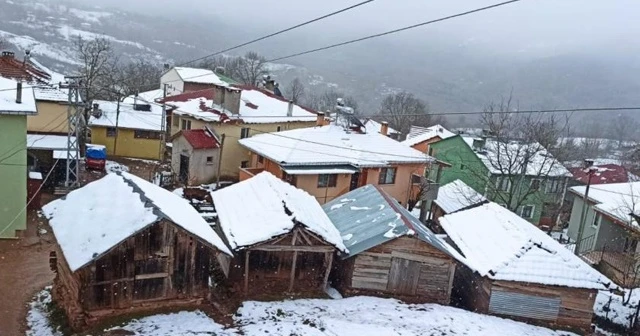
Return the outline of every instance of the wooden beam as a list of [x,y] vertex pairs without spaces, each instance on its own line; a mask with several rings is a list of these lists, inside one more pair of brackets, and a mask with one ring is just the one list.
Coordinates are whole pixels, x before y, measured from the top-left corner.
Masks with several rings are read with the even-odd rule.
[[143,274],[141,274],[135,276],[135,280],[155,279],[158,278],[164,278],[168,277],[169,274],[165,272],[161,273]]
[[276,245],[264,245],[260,246],[252,247],[251,250],[262,251],[287,251],[310,252],[314,252],[321,253],[332,252],[335,250],[334,247],[328,246],[298,246]]
[[326,271],[324,276],[323,285],[323,289],[327,288],[328,280],[331,271],[333,259],[333,254],[329,252],[326,254],[326,258],[328,258],[328,263]]
[[245,263],[244,282],[244,293],[247,294],[248,292],[249,272],[249,264],[250,250],[247,250],[245,256]]
[[394,257],[423,263],[427,263],[433,265],[444,266],[448,266],[448,262],[446,259],[442,259],[438,258],[403,252],[396,251],[392,251],[391,256]]
[[299,235],[302,239],[303,240],[308,244],[306,245],[314,245],[311,241],[307,236],[303,230],[300,230]]
[[290,278],[290,282],[288,291],[291,292],[293,291],[293,287],[295,282],[295,275],[297,259],[298,251],[294,251],[292,263],[291,273]]

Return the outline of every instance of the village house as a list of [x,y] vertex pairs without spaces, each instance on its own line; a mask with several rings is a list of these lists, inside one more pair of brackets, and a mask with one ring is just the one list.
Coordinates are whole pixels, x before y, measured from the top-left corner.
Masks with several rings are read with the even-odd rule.
[[388,122],[384,121],[383,122],[379,122],[370,118],[366,118],[361,120],[367,132],[371,133],[376,131],[382,134],[386,134],[389,137],[395,140],[399,140],[402,134],[398,131],[390,127],[389,126]]
[[106,146],[108,156],[114,156],[158,160],[163,157],[165,149],[163,130],[162,106],[133,97],[129,97],[121,102],[94,100],[90,118],[88,124],[91,131],[91,143]]
[[162,74],[161,79],[161,89],[166,85],[168,97],[192,91],[198,91],[206,89],[216,89],[218,94],[224,92],[224,88],[229,88],[234,84],[240,84],[219,72],[215,72],[211,70],[207,69],[183,67],[173,67]]
[[545,226],[555,226],[568,182],[572,174],[541,145],[537,143],[524,143],[517,141],[505,142],[483,136],[476,137],[456,135],[430,144],[429,150],[436,159],[452,165],[442,170],[432,169],[429,173],[430,178],[443,185],[459,179],[490,200],[516,210],[519,215],[535,224]]
[[640,238],[640,228],[637,216],[640,212],[640,182],[600,184],[590,186],[586,207],[583,200],[586,190],[586,186],[577,186],[570,188],[570,193],[574,195],[573,204],[568,230],[568,237],[575,242],[578,237],[581,218],[583,219],[582,238],[579,244],[579,253],[590,262],[599,266],[602,271],[617,283],[627,287],[632,287],[640,284],[640,275],[637,267],[640,257],[640,249],[638,242]]
[[402,141],[402,143],[424,153],[430,154],[430,144],[455,136],[454,132],[451,132],[439,124],[428,127],[412,126],[411,125],[410,132],[407,136],[406,140]]
[[324,116],[318,115],[317,126],[282,132],[257,135],[250,138],[240,140],[240,144],[251,151],[250,167],[241,169],[240,180],[246,179],[261,171],[267,171],[310,193],[322,204],[326,203],[344,194],[367,184],[378,185],[401,204],[406,206],[410,200],[415,200],[419,192],[426,167],[432,162],[432,158],[400,143],[376,131],[367,134],[360,126],[347,127],[335,124],[325,125]]
[[37,108],[32,88],[24,87],[22,83],[6,78],[0,77],[0,180],[2,184],[0,191],[0,217],[3,223],[0,227],[0,238],[15,238],[17,231],[26,229],[27,181],[28,177],[27,160],[27,145],[26,141],[27,131],[27,117],[37,114]]
[[437,197],[431,204],[427,224],[430,229],[437,233],[445,233],[439,224],[439,218],[445,215],[468,209],[489,202],[484,196],[473,189],[460,180],[456,180],[439,187]]
[[188,185],[198,185],[212,182],[214,178],[218,175],[220,152],[220,141],[214,133],[207,129],[181,130],[172,137],[172,157],[171,166],[181,184]]
[[463,306],[476,312],[496,315],[542,325],[548,325],[554,328],[590,331],[594,304],[599,290],[616,290],[617,286],[570,251],[524,219],[495,203],[492,202],[441,217],[440,222],[450,241],[465,257],[464,262],[456,271],[454,294]]
[[111,173],[101,179],[69,193],[66,197],[47,204],[42,209],[49,222],[57,242],[57,250],[52,256],[51,264],[56,273],[52,293],[53,299],[66,315],[70,326],[77,330],[94,325],[104,318],[124,314],[139,313],[164,307],[186,307],[208,302],[213,288],[223,283],[228,272],[228,258],[232,253],[221,239],[188,202],[179,196],[128,173]]
[[449,305],[451,292],[457,261],[460,256],[456,251],[425,227],[406,209],[399,204],[378,186],[366,185],[350,192],[324,205],[323,209],[340,232],[348,253],[340,253],[332,278],[332,285],[336,286],[343,294],[391,296],[409,302],[431,302]]
[[272,295],[281,295],[287,293],[323,292],[327,284],[335,252],[347,252],[338,231],[324,212],[314,197],[302,190],[298,189],[267,172],[263,172],[251,178],[211,193],[215,211],[218,217],[217,228],[221,231],[234,252],[235,256],[231,262],[229,278],[234,290],[249,296]]
[[224,135],[224,142],[222,146],[220,175],[226,179],[238,180],[240,168],[249,166],[250,157],[246,149],[239,144],[239,140],[263,133],[276,132],[312,126],[316,123],[317,116],[314,111],[295,104],[264,89],[248,86],[228,86],[190,92],[172,96],[165,100],[171,114],[171,132],[172,136],[181,130],[209,128],[221,137]]
[[[609,164],[603,164],[591,165],[589,170],[582,167],[568,167],[569,171],[572,173],[573,177],[570,181],[568,187],[579,186],[585,186],[588,181],[591,185],[621,183],[640,181],[640,178],[621,165],[607,163]],[[574,194],[569,192],[565,195],[565,199],[572,205]]]

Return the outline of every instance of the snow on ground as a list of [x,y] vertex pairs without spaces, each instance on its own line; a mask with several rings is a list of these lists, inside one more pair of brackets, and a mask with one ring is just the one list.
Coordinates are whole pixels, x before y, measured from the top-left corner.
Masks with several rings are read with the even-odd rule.
[[[634,289],[630,294],[628,289],[625,289],[625,296],[616,295],[606,291],[600,291],[597,296],[594,308],[594,313],[603,319],[626,328],[629,327],[636,311],[636,308],[640,302],[640,289]],[[627,298],[631,294],[631,298],[628,305],[623,305],[623,300]]]
[[128,172],[129,168],[126,166],[117,162],[107,160],[105,164],[105,170],[108,172]]
[[[530,336],[575,336],[576,334],[539,327],[491,316],[482,315],[455,308],[431,304],[409,305],[396,300],[368,297],[351,297],[353,298],[331,300],[317,299],[305,299],[288,301],[268,302],[247,301],[234,316],[235,328],[226,328],[199,311],[154,315],[130,321],[107,330],[127,330],[138,336],[160,336],[181,335],[202,336],[207,335],[230,336],[278,335],[341,336],[361,335],[374,336],[408,336],[427,335],[450,336],[482,336],[507,335]],[[62,336],[47,325],[45,306],[34,301],[31,305],[28,320],[30,328],[26,336]]]
[[63,336],[60,332],[55,330],[50,324],[48,318],[48,306],[51,301],[50,287],[47,287],[36,295],[33,299],[33,301],[29,303],[29,310],[27,316],[27,327],[26,336]]

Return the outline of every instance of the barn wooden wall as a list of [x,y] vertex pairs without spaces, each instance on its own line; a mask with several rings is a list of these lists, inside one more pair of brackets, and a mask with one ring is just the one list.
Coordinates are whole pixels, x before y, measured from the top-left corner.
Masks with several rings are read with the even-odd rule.
[[424,302],[449,303],[456,262],[449,256],[428,244],[414,237],[400,237],[371,249],[347,260],[339,263],[338,268],[334,273],[334,280],[336,285],[343,289],[351,290],[358,293],[363,292],[378,293],[388,296],[397,296],[409,301]]

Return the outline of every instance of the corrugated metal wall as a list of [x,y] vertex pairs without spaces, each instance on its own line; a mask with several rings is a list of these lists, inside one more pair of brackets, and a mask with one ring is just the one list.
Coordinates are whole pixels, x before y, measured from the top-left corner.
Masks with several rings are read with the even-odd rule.
[[502,290],[493,286],[491,294],[489,308],[490,313],[516,316],[521,317],[555,321],[558,317],[561,301],[559,297],[545,297],[529,295]]

